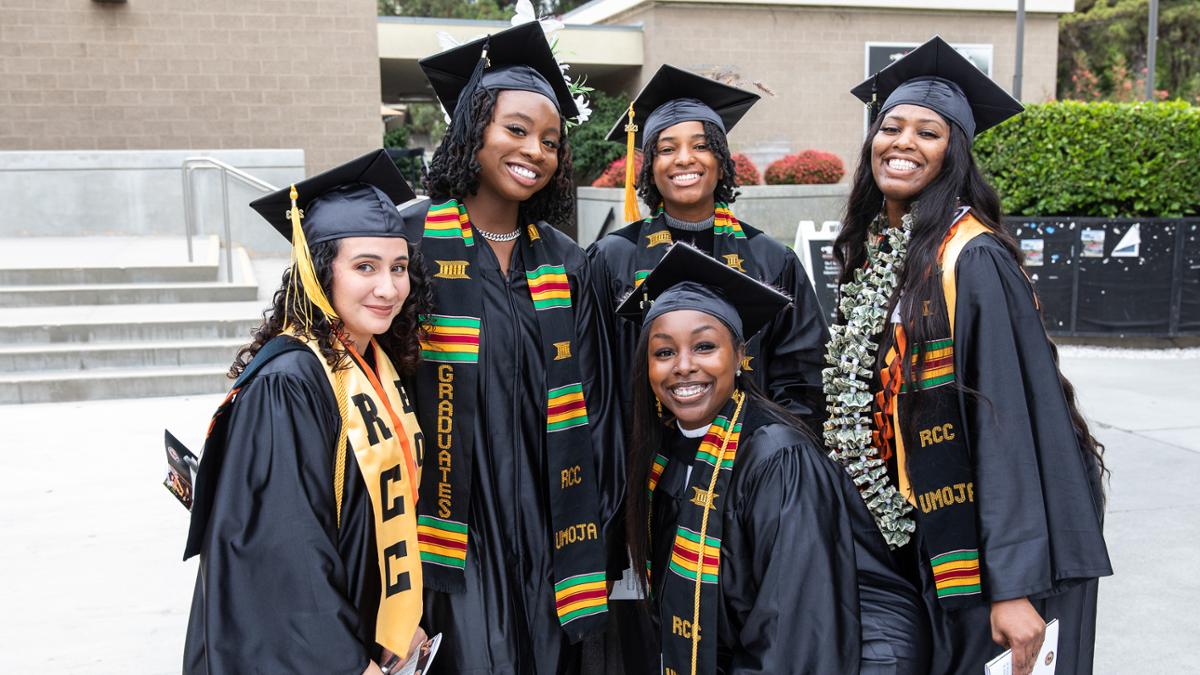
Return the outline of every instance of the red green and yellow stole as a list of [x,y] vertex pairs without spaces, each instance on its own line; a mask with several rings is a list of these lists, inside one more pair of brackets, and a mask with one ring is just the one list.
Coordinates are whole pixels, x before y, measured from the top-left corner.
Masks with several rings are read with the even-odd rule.
[[421,430],[397,372],[385,352],[372,339],[375,367],[371,367],[350,344],[344,345],[354,364],[336,372],[330,367],[315,341],[294,330],[288,330],[289,334],[306,344],[322,365],[334,391],[342,421],[334,468],[334,487],[338,521],[340,525],[347,450],[353,452],[370,498],[374,519],[373,527],[381,592],[376,622],[375,642],[397,654],[406,654],[422,614],[423,573],[418,554],[416,517],[420,471]]
[[[745,263],[750,260],[746,235],[740,223],[726,204],[719,202],[715,204],[713,232],[714,236],[714,249],[711,253],[714,258],[739,271],[750,273],[745,267]],[[649,273],[658,263],[673,242],[664,217],[664,207],[660,205],[655,214],[642,220],[637,242],[636,269],[632,283],[635,288],[641,284]]]
[[[486,327],[481,324],[483,294],[477,278],[477,246],[465,205],[453,199],[429,209],[422,251],[434,274],[434,303],[438,313],[425,318],[429,329],[421,342],[422,361],[416,378],[422,394],[418,402],[419,417],[434,436],[432,458],[421,492],[418,522],[419,547],[427,587],[444,592],[463,593],[470,540],[469,514],[474,436],[473,418],[478,408],[478,367],[480,346],[486,338]],[[571,346],[576,344],[572,282],[561,260],[554,257],[537,224],[528,224],[518,240],[526,270],[526,278],[539,327],[541,347],[546,370],[544,419],[548,460],[547,483],[551,516],[556,609],[562,628],[573,641],[604,627],[607,608],[605,559],[587,404],[578,362]]]
[[[910,346],[901,324],[892,324],[891,344],[882,363],[881,379],[882,391],[875,396],[877,405],[875,441],[883,459],[895,459],[898,491],[917,508],[924,551],[929,559],[937,596],[944,607],[955,608],[977,604],[982,596],[974,486],[974,471],[960,404],[961,387],[957,386],[953,335],[956,301],[956,265],[959,253],[970,240],[989,231],[964,208],[944,240],[939,255],[950,337]],[[902,354],[910,360],[910,379],[904,379]]]
[[[685,493],[693,495],[690,500],[681,502],[672,548],[658,599],[662,649],[661,660],[663,673],[717,673],[717,627],[720,569],[720,552],[723,533],[723,515],[745,413],[745,394],[736,390],[710,426],[693,459]],[[652,495],[666,462],[656,458],[648,486]]]

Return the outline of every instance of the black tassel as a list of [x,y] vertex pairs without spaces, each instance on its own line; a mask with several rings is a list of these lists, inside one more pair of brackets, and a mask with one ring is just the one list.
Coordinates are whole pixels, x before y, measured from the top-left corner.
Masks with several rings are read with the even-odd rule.
[[488,53],[490,42],[490,35],[485,40],[479,60],[475,66],[466,84],[460,92],[455,107],[450,127],[451,140],[458,145],[465,145],[469,139],[470,131],[474,125],[472,110],[472,99],[481,82],[484,71],[489,64]]
[[880,112],[881,104],[878,99],[878,73],[875,73],[872,78],[871,100],[868,106],[868,124],[873,125]]

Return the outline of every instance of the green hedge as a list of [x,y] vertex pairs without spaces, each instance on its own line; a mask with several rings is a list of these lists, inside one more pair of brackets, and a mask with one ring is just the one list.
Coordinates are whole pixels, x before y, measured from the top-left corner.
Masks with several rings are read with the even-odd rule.
[[1005,214],[1035,216],[1070,215],[1084,217],[1175,217],[1200,215],[1200,109],[1182,102],[1146,103],[1090,103],[1065,101],[1028,105],[1025,113],[982,135],[975,142],[975,156],[1002,197]]

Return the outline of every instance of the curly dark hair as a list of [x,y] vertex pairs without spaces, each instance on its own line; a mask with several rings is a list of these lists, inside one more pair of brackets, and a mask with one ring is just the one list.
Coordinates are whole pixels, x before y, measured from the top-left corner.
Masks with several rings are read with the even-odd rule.
[[[263,321],[253,334],[252,342],[240,349],[227,374],[234,380],[268,341],[280,334],[286,324],[301,325],[301,314],[306,312],[313,317],[311,333],[316,338],[322,355],[334,370],[350,367],[350,357],[347,351],[334,349],[336,334],[342,327],[340,321],[331,322],[324,314],[309,302],[290,266],[283,274],[280,288],[274,293],[272,304],[264,313]],[[400,375],[410,378],[415,372],[420,356],[419,340],[427,328],[419,318],[429,314],[433,305],[432,290],[419,246],[410,246],[409,268],[410,292],[387,333],[376,336],[376,340],[392,361]],[[338,254],[340,239],[311,245],[313,265],[322,288],[328,297],[332,297],[333,261]]]
[[[424,186],[428,194],[436,200],[459,198],[478,193],[482,168],[477,159],[478,153],[483,146],[485,129],[492,122],[497,92],[480,87],[466,104],[471,106],[471,118],[476,121],[468,134],[469,141],[466,145],[453,143],[451,134],[447,133],[434,153],[425,175]],[[562,140],[557,151],[558,167],[548,184],[521,205],[521,217],[527,222],[544,221],[558,226],[572,221],[575,203],[575,192],[572,180],[573,169],[571,152],[566,134],[565,125],[560,116],[560,132]]]
[[[703,126],[707,144],[716,157],[721,174],[714,191],[715,202],[733,203],[737,196],[736,171],[725,133],[712,122],[704,121]],[[654,180],[654,164],[658,138],[660,131],[643,143],[643,160],[641,170],[637,180],[637,194],[653,213],[664,202]]]

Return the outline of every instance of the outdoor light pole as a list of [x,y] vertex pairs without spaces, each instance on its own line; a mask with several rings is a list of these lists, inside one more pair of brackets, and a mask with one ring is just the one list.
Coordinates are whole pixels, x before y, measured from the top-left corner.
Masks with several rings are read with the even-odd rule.
[[1149,7],[1149,18],[1147,52],[1147,65],[1145,97],[1147,101],[1156,101],[1155,92],[1156,52],[1159,0],[1150,0]]
[[1025,20],[1025,0],[1017,0],[1016,56],[1013,83],[1012,96],[1019,101],[1022,96],[1023,55]]

